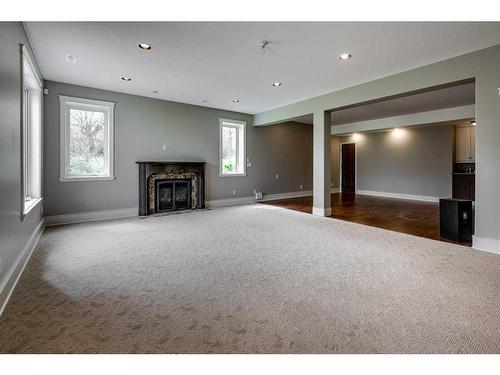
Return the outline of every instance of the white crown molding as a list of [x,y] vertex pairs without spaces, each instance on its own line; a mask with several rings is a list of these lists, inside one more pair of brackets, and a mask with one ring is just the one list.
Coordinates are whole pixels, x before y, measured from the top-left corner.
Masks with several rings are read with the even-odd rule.
[[383,197],[394,198],[419,201],[432,202],[436,203],[439,202],[439,197],[420,195],[401,194],[399,193],[384,192],[364,190],[356,190],[356,194]]
[[22,274],[36,247],[45,227],[44,219],[42,218],[25,247],[10,270],[8,274],[0,286],[0,316],[1,316]]

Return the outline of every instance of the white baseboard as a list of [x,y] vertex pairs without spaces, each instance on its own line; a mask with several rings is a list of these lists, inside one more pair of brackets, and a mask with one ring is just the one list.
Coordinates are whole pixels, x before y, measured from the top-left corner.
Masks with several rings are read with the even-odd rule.
[[0,316],[1,316],[24,270],[42,234],[45,226],[43,217],[42,219],[31,236],[29,241],[17,259],[4,281],[0,286]]
[[130,207],[132,208],[115,209],[111,210],[95,211],[67,214],[48,216],[44,219],[47,226],[59,225],[77,223],[92,221],[96,221],[130,217],[138,216],[138,207]]
[[312,195],[312,190],[303,190],[305,191],[289,192],[285,193],[267,194],[263,195],[263,198],[257,201],[254,196],[249,196],[237,198],[233,198],[213,200],[205,202],[206,206],[212,208],[238,205],[251,204],[265,201],[282,199],[298,197],[304,196],[308,196]]
[[332,209],[330,208],[321,208],[313,207],[312,210],[312,214],[318,216],[325,216],[323,217],[331,216],[332,212]]
[[500,254],[500,240],[483,237],[480,237],[476,235],[473,235],[473,246],[472,244],[473,249],[483,251],[489,252],[497,254]]
[[439,202],[439,197],[419,195],[402,194],[398,193],[384,192],[364,190],[356,190],[356,194],[363,195],[375,196],[401,199],[421,201],[430,202]]

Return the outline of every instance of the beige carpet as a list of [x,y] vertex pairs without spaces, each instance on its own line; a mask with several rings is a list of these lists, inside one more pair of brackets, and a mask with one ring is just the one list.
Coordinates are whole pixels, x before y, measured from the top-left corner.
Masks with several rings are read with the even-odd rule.
[[472,250],[468,248],[263,205],[250,205],[143,219],[138,218],[55,227],[46,230],[0,321],[0,352],[45,353],[237,353],[429,353],[500,352],[500,256]]

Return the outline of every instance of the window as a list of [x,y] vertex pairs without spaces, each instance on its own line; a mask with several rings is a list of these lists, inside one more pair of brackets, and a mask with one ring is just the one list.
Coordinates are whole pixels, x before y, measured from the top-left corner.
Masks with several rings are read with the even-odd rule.
[[242,176],[246,175],[245,160],[246,155],[245,146],[245,131],[246,123],[241,121],[220,119],[220,176]]
[[22,162],[21,166],[22,170],[22,182],[21,186],[22,192],[22,218],[42,200],[41,187],[42,151],[42,81],[38,75],[27,50],[25,46],[22,46],[22,135],[21,154]]
[[61,146],[60,180],[64,182],[94,180],[114,180],[113,164],[114,160],[113,153],[114,103],[64,96],[60,96]]

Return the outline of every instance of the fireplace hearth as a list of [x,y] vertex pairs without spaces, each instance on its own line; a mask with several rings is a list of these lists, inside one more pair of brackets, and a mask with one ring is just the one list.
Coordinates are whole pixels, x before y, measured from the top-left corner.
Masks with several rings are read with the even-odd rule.
[[204,200],[204,174],[205,162],[182,162],[160,161],[141,161],[136,163],[139,165],[139,216],[143,216],[165,212],[192,209],[200,209],[205,207]]

